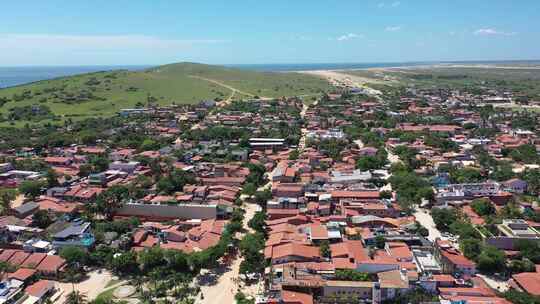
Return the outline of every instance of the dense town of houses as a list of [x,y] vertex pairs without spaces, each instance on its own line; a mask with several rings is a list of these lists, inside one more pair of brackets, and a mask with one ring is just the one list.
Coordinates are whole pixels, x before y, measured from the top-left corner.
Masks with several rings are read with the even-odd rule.
[[[476,261],[465,256],[457,236],[439,232],[435,226],[424,227],[419,214],[429,217],[429,209],[459,210],[478,231],[484,244],[498,248],[509,258],[517,257],[519,241],[526,240],[536,243],[540,240],[540,222],[528,217],[505,218],[486,231],[486,218],[471,207],[474,200],[483,199],[498,212],[511,204],[521,212],[538,213],[538,181],[534,187],[520,175],[538,169],[540,164],[510,158],[507,152],[533,146],[537,161],[540,148],[539,130],[513,126],[513,113],[492,113],[487,118],[472,105],[511,102],[512,94],[495,91],[479,96],[457,91],[412,89],[390,105],[380,99],[342,92],[327,95],[320,101],[307,107],[298,99],[250,100],[246,110],[239,102],[217,108],[212,100],[188,107],[124,109],[119,115],[127,120],[150,116],[140,127],[150,136],[168,140],[169,144],[147,149],[120,147],[99,141],[92,145],[79,144],[38,151],[30,147],[1,151],[0,182],[2,187],[16,189],[26,182],[45,179],[44,171],[20,170],[15,164],[26,159],[39,161],[56,172],[58,185],[41,188],[37,195],[16,198],[0,218],[0,261],[11,266],[3,275],[0,285],[0,303],[40,303],[58,293],[57,281],[65,280],[66,261],[59,254],[64,247],[76,246],[92,252],[99,242],[120,250],[139,252],[154,247],[191,253],[217,246],[234,209],[242,203],[254,204],[253,195],[245,195],[244,188],[252,173],[248,164],[260,165],[265,171],[266,185],[259,185],[269,190],[271,198],[259,203],[259,210],[265,214],[265,244],[262,253],[267,263],[263,274],[264,292],[256,296],[257,303],[307,304],[316,303],[381,303],[419,291],[436,296],[439,303],[511,303],[479,273]],[[102,193],[115,186],[137,183],[145,177],[149,182],[142,194],[124,201],[111,215],[116,220],[137,218],[141,224],[122,235],[110,233],[105,240],[96,238],[91,222],[81,215]],[[403,146],[413,150],[414,175],[429,182],[434,195],[423,197],[412,210],[403,200],[403,189],[396,189],[391,182],[395,166],[408,162],[401,152]],[[540,297],[540,265],[525,272],[508,274],[504,280],[510,288]],[[163,193],[152,178],[155,162],[164,170],[177,170],[193,176],[193,180],[172,192]],[[491,159],[508,160],[514,176],[504,180],[493,180],[476,152],[480,149]],[[107,166],[98,172],[80,174],[93,157],[105,158]],[[473,168],[482,176],[476,180],[456,180],[452,170],[463,170]],[[450,150],[426,139],[426,134],[439,136],[454,144]],[[37,212],[47,212],[53,220],[44,228],[35,224]],[[431,123],[426,117],[442,114],[448,121]],[[232,130],[236,135],[214,135],[217,128]],[[383,162],[372,167],[359,165],[365,159]],[[493,134],[474,132],[488,125],[497,131]],[[361,134],[353,131],[359,121],[364,125]],[[353,274],[363,274],[363,280],[356,279]],[[387,124],[381,120],[393,120],[396,124]]]

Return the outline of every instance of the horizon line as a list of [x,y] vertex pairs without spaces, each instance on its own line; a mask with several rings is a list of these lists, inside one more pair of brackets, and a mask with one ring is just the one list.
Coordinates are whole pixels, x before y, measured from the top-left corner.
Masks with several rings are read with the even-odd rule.
[[0,65],[0,68],[33,67],[39,68],[40,67],[82,67],[80,68],[89,67],[151,67],[182,63],[190,63],[221,66],[235,66],[280,65],[322,65],[326,64],[330,65],[361,64],[402,64],[413,63],[417,64],[424,63],[438,63],[442,64],[451,63],[486,63],[509,62],[540,62],[540,59],[501,59],[487,60],[417,60],[395,61],[377,61],[353,62],[355,61],[347,62],[286,62],[264,63],[209,63],[190,61],[180,61],[168,63],[163,63],[149,64],[145,63],[137,64],[82,64],[72,65],[68,64],[60,65],[42,64],[36,65]]

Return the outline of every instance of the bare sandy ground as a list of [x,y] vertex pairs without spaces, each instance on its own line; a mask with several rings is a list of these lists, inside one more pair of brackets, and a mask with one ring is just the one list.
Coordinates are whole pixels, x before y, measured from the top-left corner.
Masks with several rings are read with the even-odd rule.
[[23,194],[20,194],[16,196],[15,200],[13,200],[10,204],[11,208],[15,208],[19,207],[23,204],[25,197]]
[[429,233],[428,237],[427,237],[430,241],[434,242],[436,238],[441,238],[441,234],[439,230],[437,229],[433,220],[431,216],[426,209],[422,209],[418,208],[413,214],[418,222],[423,226],[428,229]]
[[[113,275],[108,271],[104,270],[100,273],[97,271],[93,271],[88,274],[88,279],[79,283],[75,284],[75,289],[86,295],[87,300],[91,301],[95,299],[99,294],[105,290],[108,283],[113,279]],[[57,303],[64,303],[66,296],[73,291],[73,285],[70,283],[59,283],[58,286],[62,294],[60,298],[54,302]]]
[[366,83],[381,83],[381,81],[377,79],[359,76],[357,75],[348,74],[347,71],[353,71],[351,70],[314,70],[312,71],[302,71],[301,73],[317,76],[328,80],[331,84],[335,84],[340,82],[347,85],[351,86],[362,87]]
[[[213,282],[200,284],[201,292],[196,299],[196,304],[212,304],[217,303],[230,304],[235,303],[234,297],[237,292],[240,291],[249,296],[255,297],[258,293],[263,291],[262,281],[257,284],[246,286],[239,278],[239,268],[243,258],[238,256],[234,260],[231,265],[222,267],[219,269],[209,271],[204,269],[199,277],[199,282],[202,278],[203,282],[207,280]],[[255,204],[250,204],[246,203],[243,207],[246,212],[244,216],[243,226],[247,228],[248,232],[254,232],[247,225],[249,221],[255,214],[259,207]]]

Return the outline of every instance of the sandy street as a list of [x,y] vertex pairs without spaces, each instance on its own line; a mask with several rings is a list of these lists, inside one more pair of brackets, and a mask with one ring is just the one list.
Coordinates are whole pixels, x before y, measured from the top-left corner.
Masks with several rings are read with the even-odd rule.
[[[79,283],[75,284],[75,289],[81,292],[86,295],[88,301],[94,300],[100,293],[104,291],[108,283],[112,280],[113,276],[110,272],[106,270],[102,270],[100,274],[98,271],[93,271],[88,274],[88,279]],[[64,294],[54,303],[64,303],[66,296],[73,291],[73,285],[70,283],[59,283],[58,286],[60,290]]]
[[441,238],[441,234],[439,230],[437,229],[433,220],[428,210],[419,208],[413,213],[415,214],[413,214],[418,222],[423,226],[428,229],[429,233],[428,237],[427,237],[430,241],[434,242],[436,238]]
[[346,70],[341,71],[323,70],[315,70],[313,71],[306,71],[301,73],[309,74],[321,77],[326,79],[332,84],[344,84],[350,86],[362,87],[366,83],[376,83],[381,82],[375,79],[353,75],[347,74]]
[[386,149],[387,151],[387,157],[390,163],[392,164],[401,162],[401,161],[398,156],[394,154],[388,149]]
[[364,146],[364,144],[361,139],[356,139],[358,140],[354,140],[355,145],[356,144],[358,149],[362,149]]
[[16,208],[22,205],[24,201],[25,197],[23,194],[18,194],[15,199],[15,200],[12,201],[10,205],[11,205],[11,208]]
[[[231,304],[235,302],[234,297],[239,290],[245,294],[254,297],[262,290],[259,284],[248,286],[244,285],[239,278],[239,270],[243,257],[237,256],[236,257],[230,266],[211,270],[202,270],[198,278],[201,290],[202,298],[200,293],[196,299],[196,304],[212,304],[216,303]],[[243,208],[245,211],[243,225],[250,233],[254,231],[247,226],[250,219],[251,220],[260,207],[256,204],[250,203],[244,203]]]
[[507,281],[496,280],[496,279],[487,276],[482,274],[477,274],[477,276],[481,277],[491,288],[499,292],[503,292],[507,291],[510,287]]

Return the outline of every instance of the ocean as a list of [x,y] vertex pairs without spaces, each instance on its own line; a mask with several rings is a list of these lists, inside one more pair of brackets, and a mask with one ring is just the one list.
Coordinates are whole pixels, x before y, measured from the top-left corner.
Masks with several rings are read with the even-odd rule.
[[24,67],[0,67],[0,88],[5,88],[39,81],[80,74],[120,69],[137,70],[143,69],[150,66],[40,66],[38,67],[26,66]]
[[[135,70],[140,70],[151,67],[148,65],[141,65],[139,66],[70,66],[8,67],[0,67],[0,88],[4,88],[45,80],[79,74],[120,69]],[[365,63],[341,63],[291,64],[228,64],[224,66],[248,70],[271,72],[302,71],[307,70],[335,70],[358,69],[373,68],[396,67],[441,64],[510,64],[529,63],[532,61],[462,61],[460,62],[407,62]]]
[[324,63],[302,64],[235,64],[225,65],[225,66],[242,69],[269,72],[307,71],[316,70],[344,70],[359,69],[376,68],[393,67],[414,66],[430,64],[436,64],[433,62],[403,62],[399,63]]

